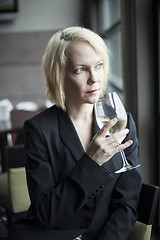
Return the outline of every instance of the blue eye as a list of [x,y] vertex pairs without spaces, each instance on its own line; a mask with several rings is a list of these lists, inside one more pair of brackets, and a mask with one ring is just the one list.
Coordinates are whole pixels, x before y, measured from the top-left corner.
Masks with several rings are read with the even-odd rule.
[[103,65],[103,63],[99,63],[96,67],[97,69],[101,69],[101,68]]
[[79,68],[74,71],[76,74],[82,73],[82,72],[86,70],[83,68]]

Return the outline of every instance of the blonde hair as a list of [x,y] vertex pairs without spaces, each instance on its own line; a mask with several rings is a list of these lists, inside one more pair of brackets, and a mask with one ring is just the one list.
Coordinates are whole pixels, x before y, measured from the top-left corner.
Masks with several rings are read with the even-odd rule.
[[109,64],[108,49],[105,42],[99,35],[92,31],[83,27],[77,26],[73,26],[57,32],[52,36],[46,48],[42,61],[42,66],[44,70],[46,81],[46,93],[49,100],[64,110],[66,110],[65,101],[64,82],[65,66],[67,58],[65,54],[67,48],[72,44],[76,42],[85,42],[90,44],[95,50],[97,54],[101,57],[103,61],[104,75],[104,81],[101,96],[105,93],[106,88],[108,80],[109,68]]

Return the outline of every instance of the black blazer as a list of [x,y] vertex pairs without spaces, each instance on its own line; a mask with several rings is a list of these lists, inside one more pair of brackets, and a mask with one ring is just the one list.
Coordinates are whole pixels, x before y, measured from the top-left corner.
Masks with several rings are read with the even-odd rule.
[[[119,169],[122,165],[122,160],[119,152],[111,159],[101,167],[86,155],[73,124],[68,114],[54,105],[40,114],[25,122],[24,128],[25,134],[25,145],[27,157],[26,168],[27,178],[31,204],[26,219],[28,219],[27,223],[32,222],[32,229],[45,229],[46,234],[52,231],[52,238],[39,235],[39,239],[51,239],[58,240],[62,239],[61,234],[67,239],[72,239],[82,233],[85,239],[90,240],[126,240],[137,218],[137,214],[136,210],[142,182],[140,168],[135,169],[121,174],[115,174],[115,171]],[[133,164],[139,164],[138,155],[138,141],[136,135],[136,129],[131,114],[128,114],[128,128],[131,130],[125,139],[132,139],[134,143],[128,148],[125,151],[128,161]],[[94,118],[93,137],[99,130],[98,126]],[[54,235],[54,231],[59,232],[60,236]]]

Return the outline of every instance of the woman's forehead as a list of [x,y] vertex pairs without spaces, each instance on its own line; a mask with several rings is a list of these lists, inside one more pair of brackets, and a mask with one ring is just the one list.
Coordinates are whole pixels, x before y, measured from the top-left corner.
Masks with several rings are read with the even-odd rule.
[[77,64],[82,64],[90,62],[98,62],[101,58],[96,52],[94,48],[89,44],[85,42],[81,42],[74,44],[70,45],[66,51],[66,53],[67,61],[70,62]]

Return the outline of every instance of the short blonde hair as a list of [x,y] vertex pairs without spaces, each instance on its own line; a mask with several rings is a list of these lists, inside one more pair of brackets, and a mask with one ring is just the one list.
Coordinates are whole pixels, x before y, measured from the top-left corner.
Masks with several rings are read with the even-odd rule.
[[66,63],[67,58],[65,54],[68,47],[72,44],[76,42],[85,42],[90,44],[95,50],[97,54],[101,57],[103,61],[104,75],[104,81],[101,95],[102,97],[105,92],[108,80],[109,68],[109,64],[108,49],[106,44],[104,40],[97,34],[89,29],[79,26],[73,26],[57,32],[52,36],[46,48],[42,61],[42,66],[44,70],[46,81],[46,93],[48,98],[51,102],[56,104],[56,105],[66,111],[65,101],[64,80],[65,69]]

